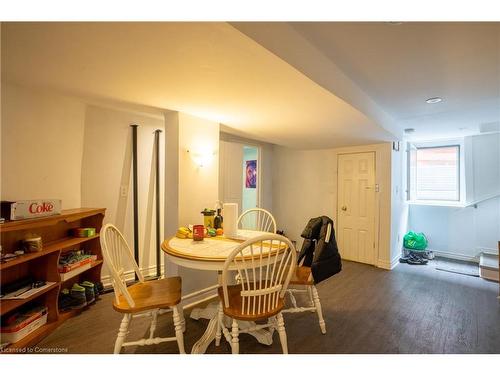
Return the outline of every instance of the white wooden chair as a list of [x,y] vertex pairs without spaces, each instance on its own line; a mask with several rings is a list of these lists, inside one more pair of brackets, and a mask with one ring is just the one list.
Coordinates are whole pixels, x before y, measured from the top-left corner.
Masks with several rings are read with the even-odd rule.
[[[284,295],[295,268],[296,260],[296,250],[292,243],[285,237],[274,234],[265,234],[246,241],[239,246],[230,254],[225,262],[222,274],[221,285],[218,290],[220,300],[216,336],[216,346],[220,345],[222,333],[230,345],[233,354],[239,354],[239,334],[267,328],[272,332],[277,329],[284,355],[288,353],[286,333],[283,318],[281,311],[284,305]],[[259,321],[267,319],[267,324],[257,324],[252,328],[243,330],[239,329],[238,320],[249,321]],[[234,279],[230,276],[232,271],[237,271],[241,282],[234,285],[228,285],[228,281]],[[232,319],[231,333],[224,323],[224,315]]]
[[[287,313],[316,312],[320,328],[322,334],[326,334],[326,324],[324,320],[319,295],[315,286],[311,270],[311,268],[303,265],[298,265],[295,269],[289,284],[289,288],[287,291],[291,301],[292,307],[283,310],[282,313]],[[307,293],[309,298],[309,306],[298,306],[294,293]],[[331,235],[331,224],[328,224],[325,240],[326,244],[330,241]],[[305,286],[305,288],[298,289],[297,286]]]
[[259,231],[266,232],[276,233],[277,226],[274,218],[270,212],[264,209],[260,208],[254,208],[246,210],[238,217],[237,224],[238,229],[246,229]]
[[[129,346],[140,346],[156,344],[169,341],[177,341],[179,352],[185,355],[183,337],[185,323],[182,310],[178,305],[181,299],[181,277],[173,277],[150,281],[145,281],[133,257],[132,252],[125,239],[118,229],[113,224],[106,224],[100,231],[100,240],[104,259],[111,274],[115,298],[112,307],[117,311],[124,314],[114,348],[114,354],[120,353],[122,347]],[[125,342],[131,320],[138,317],[151,317],[151,322],[148,338],[130,342]],[[157,324],[157,316],[171,311],[173,312],[173,321],[175,329],[175,337],[154,337]],[[124,275],[124,265],[132,265],[139,281],[131,286],[127,287]]]

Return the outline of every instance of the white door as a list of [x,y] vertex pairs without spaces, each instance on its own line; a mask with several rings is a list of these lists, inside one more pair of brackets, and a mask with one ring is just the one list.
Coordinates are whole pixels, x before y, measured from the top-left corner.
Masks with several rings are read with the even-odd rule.
[[372,151],[364,153],[346,154],[339,155],[338,162],[338,223],[337,234],[339,242],[339,252],[344,259],[375,265],[376,261],[375,245],[375,155]]
[[225,203],[238,203],[239,214],[241,213],[242,205],[243,179],[242,180],[243,149],[243,144],[232,142],[220,141],[219,148],[219,199]]

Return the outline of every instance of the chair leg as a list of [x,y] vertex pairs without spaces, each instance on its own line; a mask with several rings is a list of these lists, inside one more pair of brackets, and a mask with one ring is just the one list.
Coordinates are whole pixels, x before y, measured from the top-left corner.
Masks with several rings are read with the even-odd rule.
[[150,328],[150,338],[151,340],[154,336],[154,335],[157,325],[158,310],[151,311],[152,317]]
[[126,337],[128,334],[128,330],[131,318],[131,314],[124,314],[115,343],[114,350],[114,354],[119,354]]
[[232,339],[231,346],[232,350],[232,354],[239,354],[239,339],[238,337],[239,333],[239,329],[237,321],[234,318],[232,321],[232,333],[231,331]]
[[181,305],[177,305],[178,311],[180,318],[182,328],[182,332],[185,333],[186,328],[186,324],[184,315],[183,308]]
[[[307,287],[307,289],[308,293],[310,302],[310,306],[315,306],[313,297],[312,288],[309,284]],[[315,311],[310,311],[313,312]]]
[[180,318],[177,306],[172,307],[173,313],[173,320],[175,329],[175,333],[177,341],[180,354],[185,354],[183,335],[181,319]]
[[217,329],[215,339],[215,346],[219,346],[220,344],[222,333],[222,327],[224,314],[223,313],[223,309],[222,302],[220,302],[218,308],[217,327]]
[[319,323],[322,334],[326,334],[326,326],[325,322],[323,318],[322,309],[318,293],[316,288],[314,285],[311,287],[313,296],[314,303],[318,317],[319,321]]
[[278,314],[277,315],[277,322],[278,326],[277,328],[279,335],[282,348],[283,354],[288,354],[287,339],[284,323],[283,317],[281,313],[280,313]]

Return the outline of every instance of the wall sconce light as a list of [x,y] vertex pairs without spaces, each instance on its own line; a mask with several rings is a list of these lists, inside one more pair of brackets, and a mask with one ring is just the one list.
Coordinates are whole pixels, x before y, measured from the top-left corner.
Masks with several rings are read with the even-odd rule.
[[187,150],[187,151],[190,155],[191,158],[195,164],[199,167],[204,167],[210,164],[213,160],[215,155],[215,151],[205,150],[196,150],[198,151],[191,150]]

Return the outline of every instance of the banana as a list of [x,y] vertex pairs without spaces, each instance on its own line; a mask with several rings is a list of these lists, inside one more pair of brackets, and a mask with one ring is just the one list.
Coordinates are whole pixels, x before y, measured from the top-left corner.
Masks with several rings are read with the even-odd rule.
[[176,234],[176,237],[183,239],[190,238],[192,238],[192,233],[190,229],[186,227],[179,227]]

